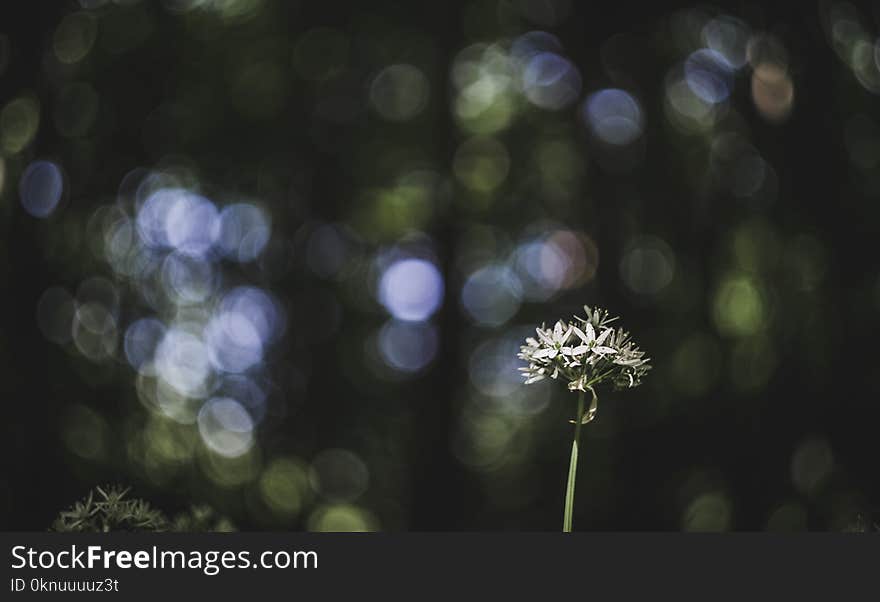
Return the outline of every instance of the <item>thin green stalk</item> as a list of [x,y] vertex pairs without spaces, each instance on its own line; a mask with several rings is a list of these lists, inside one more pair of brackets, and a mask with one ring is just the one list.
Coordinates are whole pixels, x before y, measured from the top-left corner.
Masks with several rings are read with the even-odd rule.
[[577,410],[575,418],[575,429],[570,461],[567,483],[564,509],[563,532],[572,532],[572,523],[575,489],[579,442],[580,433],[584,411],[584,392],[580,391],[578,398]]

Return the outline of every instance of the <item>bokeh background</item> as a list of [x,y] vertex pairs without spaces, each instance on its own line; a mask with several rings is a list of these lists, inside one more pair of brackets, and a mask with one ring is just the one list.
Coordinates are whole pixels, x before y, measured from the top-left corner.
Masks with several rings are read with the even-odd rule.
[[876,522],[880,503],[877,355],[880,303],[877,241],[880,230],[880,53],[877,5],[737,2],[734,7],[530,0],[353,3],[267,0],[70,0],[3,4],[0,22],[0,390],[2,394],[0,512],[5,529],[40,529],[97,483],[120,482],[167,511],[208,503],[243,529],[376,530],[559,530],[575,400],[550,382],[524,388],[516,371],[518,345],[534,327],[599,303],[619,315],[656,366],[640,389],[601,395],[598,419],[585,430],[574,526],[594,530],[846,530]]

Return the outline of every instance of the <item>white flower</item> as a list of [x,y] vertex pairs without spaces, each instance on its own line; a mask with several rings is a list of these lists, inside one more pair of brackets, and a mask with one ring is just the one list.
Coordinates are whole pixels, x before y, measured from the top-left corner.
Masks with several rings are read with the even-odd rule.
[[577,323],[557,321],[551,330],[543,327],[536,329],[537,338],[528,337],[521,349],[519,357],[527,362],[527,366],[520,368],[524,375],[526,385],[548,378],[557,379],[561,376],[567,380],[569,390],[587,391],[607,380],[619,389],[640,385],[640,379],[650,368],[649,361],[631,340],[628,333],[622,329],[607,325],[618,318],[610,318],[608,312],[602,309],[585,307],[586,318],[574,316]]
[[573,328],[571,324],[564,324],[561,320],[557,322],[552,330],[547,330],[540,328],[536,329],[537,334],[545,346],[535,351],[532,357],[536,359],[548,358],[553,359],[566,348],[565,345],[571,336]]
[[585,332],[575,326],[573,331],[581,340],[584,344],[575,349],[579,350],[583,349],[582,353],[589,351],[597,355],[614,354],[618,351],[612,347],[603,345],[612,333],[614,329],[610,328],[605,329],[596,337],[596,332],[592,324],[588,322],[585,325]]

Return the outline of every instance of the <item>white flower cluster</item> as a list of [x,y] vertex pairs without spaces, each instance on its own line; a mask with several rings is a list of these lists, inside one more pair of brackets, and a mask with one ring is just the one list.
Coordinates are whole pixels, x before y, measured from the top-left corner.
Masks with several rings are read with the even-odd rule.
[[518,357],[528,362],[528,366],[520,368],[526,379],[524,384],[530,384],[548,377],[552,379],[562,378],[568,381],[568,389],[574,391],[587,391],[604,382],[611,382],[616,389],[635,387],[641,383],[641,377],[650,369],[649,360],[631,339],[629,333],[618,327],[608,326],[618,318],[610,318],[607,310],[585,306],[586,318],[576,316],[573,322],[558,321],[552,329],[542,327],[536,329],[537,338],[528,337]]

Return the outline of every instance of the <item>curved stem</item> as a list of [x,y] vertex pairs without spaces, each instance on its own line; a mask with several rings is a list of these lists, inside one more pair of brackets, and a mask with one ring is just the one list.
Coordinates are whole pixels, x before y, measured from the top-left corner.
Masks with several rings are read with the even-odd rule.
[[572,528],[572,522],[575,488],[580,433],[584,411],[584,392],[580,391],[578,398],[577,410],[575,418],[575,430],[571,453],[565,498],[563,528],[563,532],[571,532]]

